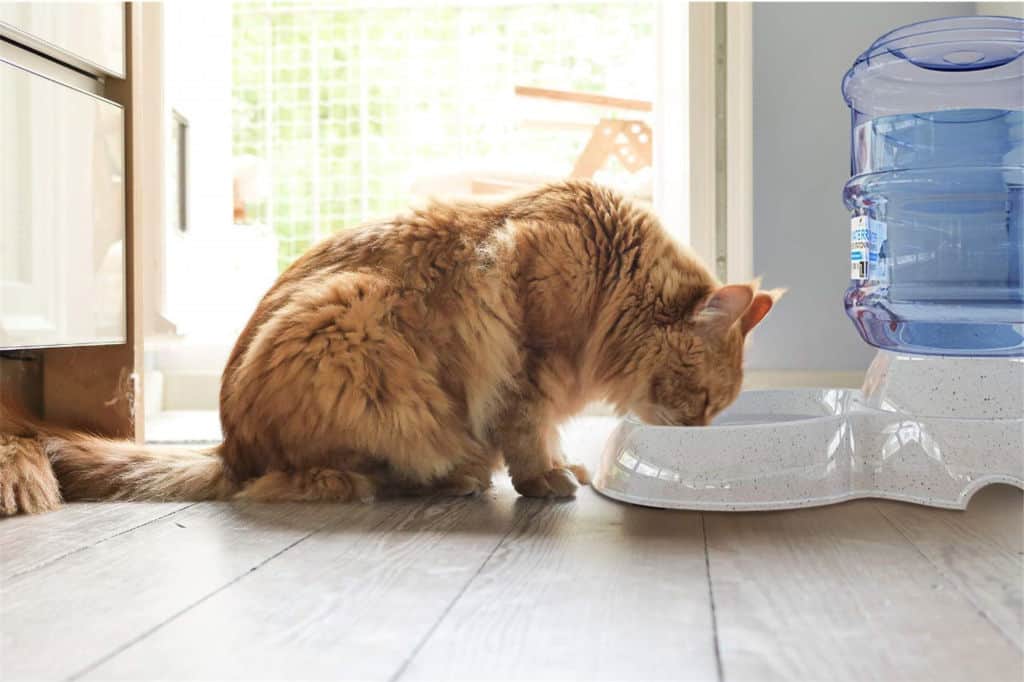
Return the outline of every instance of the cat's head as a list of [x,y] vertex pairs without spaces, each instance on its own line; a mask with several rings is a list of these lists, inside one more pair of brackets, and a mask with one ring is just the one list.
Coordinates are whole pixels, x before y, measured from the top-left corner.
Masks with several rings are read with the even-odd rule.
[[782,294],[783,290],[759,291],[756,282],[748,284],[725,285],[712,292],[684,319],[672,321],[658,330],[655,350],[652,354],[646,392],[633,407],[633,411],[646,421],[654,424],[696,426],[709,424],[712,418],[734,401],[740,392],[743,376],[743,357],[746,337],[755,326],[762,321]]

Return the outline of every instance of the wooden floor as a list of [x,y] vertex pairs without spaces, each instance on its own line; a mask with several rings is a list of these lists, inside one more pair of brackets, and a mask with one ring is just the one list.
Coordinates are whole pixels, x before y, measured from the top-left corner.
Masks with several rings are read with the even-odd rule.
[[[768,513],[675,512],[624,506],[584,489],[574,501],[559,503],[518,499],[504,478],[482,498],[389,501],[367,506],[192,504],[75,504],[53,514],[0,521],[0,679],[264,679],[268,678],[404,680],[453,679],[922,680],[1022,680],[1022,494],[1016,489],[996,485],[978,493],[967,512],[939,511],[899,503],[860,501],[824,508]],[[577,421],[566,433],[567,449],[591,463],[610,427],[608,419]]]

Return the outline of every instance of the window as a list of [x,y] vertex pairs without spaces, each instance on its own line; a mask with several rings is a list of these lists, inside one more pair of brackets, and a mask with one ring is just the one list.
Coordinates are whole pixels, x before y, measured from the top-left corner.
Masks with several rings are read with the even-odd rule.
[[[236,220],[268,224],[277,236],[281,269],[316,240],[337,230],[392,213],[429,194],[487,194],[583,172],[644,197],[650,197],[650,114],[655,85],[655,2],[464,2],[428,6],[349,2],[336,5],[267,0],[233,5],[233,130],[235,158],[249,158],[267,179],[268,192],[236,210]],[[603,122],[614,122],[616,149],[596,152],[596,162],[581,170],[579,160]]]

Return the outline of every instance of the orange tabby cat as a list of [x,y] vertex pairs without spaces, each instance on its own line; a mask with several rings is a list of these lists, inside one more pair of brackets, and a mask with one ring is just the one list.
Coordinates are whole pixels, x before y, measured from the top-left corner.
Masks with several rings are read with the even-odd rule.
[[671,241],[652,214],[608,189],[586,182],[557,183],[498,204],[438,203],[387,222],[342,232],[316,245],[289,268],[263,298],[233,350],[223,376],[220,405],[224,442],[208,452],[160,450],[42,427],[8,409],[0,421],[0,512],[39,511],[57,506],[59,499],[191,500],[241,498],[267,501],[368,499],[382,492],[438,490],[452,494],[474,494],[489,487],[493,470],[503,459],[516,490],[527,496],[568,496],[589,479],[584,467],[567,462],[559,447],[557,426],[593,399],[602,398],[655,424],[704,425],[735,398],[741,385],[744,337],[771,309],[775,292],[757,292],[757,283],[722,286],[692,255]]

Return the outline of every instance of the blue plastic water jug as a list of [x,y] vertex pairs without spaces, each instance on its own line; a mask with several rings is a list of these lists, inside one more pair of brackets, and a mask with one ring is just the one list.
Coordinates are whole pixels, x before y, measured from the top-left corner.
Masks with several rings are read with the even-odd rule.
[[851,112],[851,177],[844,187],[844,201],[851,214],[851,284],[845,295],[846,311],[865,340],[876,347],[913,353],[985,356],[1024,356],[1024,208],[1021,201],[1024,172],[1024,19],[974,16],[937,19],[909,25],[883,35],[858,57],[843,79],[842,92]]

